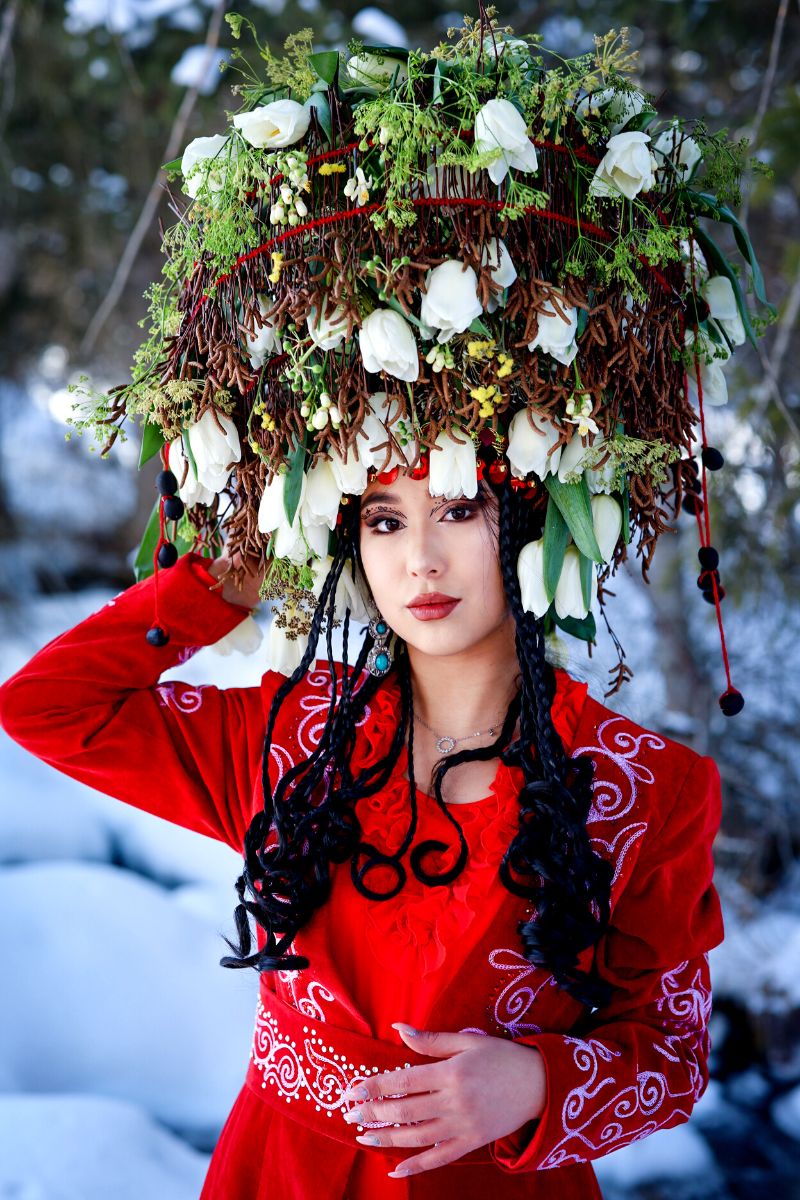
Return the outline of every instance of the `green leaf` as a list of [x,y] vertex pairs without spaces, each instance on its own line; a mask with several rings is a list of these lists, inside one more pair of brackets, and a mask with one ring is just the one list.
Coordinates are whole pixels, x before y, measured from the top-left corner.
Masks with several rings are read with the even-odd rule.
[[753,346],[757,348],[757,336],[751,323],[746,300],[737,275],[719,247],[711,237],[703,230],[698,227],[695,231],[696,239],[709,265],[714,267],[717,273],[726,276],[731,283],[746,335]]
[[199,475],[190,442],[189,430],[186,426],[183,431],[182,445],[187,458],[195,480],[199,479]]
[[492,338],[493,336],[492,332],[486,325],[481,318],[475,318],[469,327],[469,332],[479,333],[488,338]]
[[556,625],[560,627],[564,632],[588,642],[594,642],[596,638],[596,623],[594,614],[590,611],[585,618],[579,619],[569,617],[561,618],[554,612],[553,616]]
[[337,50],[314,53],[309,57],[308,62],[324,82],[329,85],[334,82],[338,70],[339,62],[339,55]]
[[146,420],[144,426],[138,466],[139,471],[161,448],[165,442],[161,426]]
[[545,486],[563,515],[577,548],[587,557],[599,563],[603,561],[594,531],[590,498],[585,477],[573,483],[562,483],[556,475],[549,475],[544,479]]
[[591,592],[592,572],[594,569],[594,563],[589,559],[581,554],[579,558],[579,569],[582,595],[582,599],[585,607],[589,610],[591,602]]
[[692,196],[701,202],[701,206],[705,205],[717,219],[732,226],[737,244],[743,256],[750,266],[755,294],[761,303],[772,313],[776,312],[775,307],[769,303],[766,297],[764,279],[748,233],[731,209],[727,206],[719,203],[712,194],[700,192],[692,192]]
[[303,106],[308,109],[314,108],[318,120],[327,140],[328,144],[332,145],[333,138],[332,133],[332,125],[329,98],[325,92],[314,92],[309,97]]
[[631,536],[630,525],[630,496],[627,481],[621,495],[622,517],[622,532],[625,546],[630,543]]
[[550,497],[547,507],[544,531],[543,560],[544,586],[548,600],[553,600],[563,564],[566,547],[570,539],[569,529],[563,516],[555,501]]
[[293,523],[299,503],[302,486],[306,453],[304,437],[291,454],[289,461],[289,470],[284,487],[284,507],[289,525]]
[[181,171],[182,155],[180,158],[176,158],[165,164],[162,163],[161,170],[168,171],[176,170]]

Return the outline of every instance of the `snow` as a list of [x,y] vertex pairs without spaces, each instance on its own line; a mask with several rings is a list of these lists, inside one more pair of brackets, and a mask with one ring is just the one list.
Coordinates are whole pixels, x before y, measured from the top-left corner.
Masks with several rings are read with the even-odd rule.
[[197,87],[200,92],[206,96],[215,92],[222,78],[220,64],[227,61],[230,56],[226,50],[214,50],[211,54],[205,45],[196,45],[187,48],[172,70],[170,78],[174,84],[186,88]]
[[702,1135],[694,1130],[688,1122],[667,1130],[657,1130],[641,1140],[594,1161],[594,1165],[601,1187],[614,1187],[627,1189],[642,1188],[658,1180],[669,1180],[675,1183],[703,1179],[708,1192],[715,1178],[721,1177],[712,1152]]
[[771,1113],[773,1121],[780,1130],[795,1141],[800,1142],[800,1086],[796,1086],[776,1100],[771,1107]]
[[0,1096],[0,1195],[8,1200],[108,1200],[142,1200],[143,1196],[166,1200],[197,1200],[208,1165],[208,1156],[194,1150],[152,1120],[139,1106],[123,1100],[71,1094],[39,1096],[12,1094]]
[[214,1141],[241,1085],[249,1051],[257,993],[255,972],[227,972],[217,964],[227,949],[212,922],[178,903],[163,888],[131,872],[105,864],[73,863],[30,863],[0,871],[0,909],[6,916],[0,932],[0,960],[14,985],[0,994],[0,1028],[16,1030],[0,1051],[0,1091],[95,1093],[135,1102],[154,1118],[194,1139]]

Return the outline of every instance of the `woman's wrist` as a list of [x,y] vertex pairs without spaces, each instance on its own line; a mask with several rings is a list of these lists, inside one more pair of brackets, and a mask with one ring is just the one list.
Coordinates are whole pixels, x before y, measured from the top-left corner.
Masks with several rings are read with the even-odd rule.
[[261,573],[257,570],[247,569],[241,589],[237,587],[231,570],[231,561],[226,555],[222,555],[207,566],[207,570],[217,580],[222,579],[221,587],[216,588],[225,600],[247,609],[254,609],[260,601],[259,592],[262,580]]

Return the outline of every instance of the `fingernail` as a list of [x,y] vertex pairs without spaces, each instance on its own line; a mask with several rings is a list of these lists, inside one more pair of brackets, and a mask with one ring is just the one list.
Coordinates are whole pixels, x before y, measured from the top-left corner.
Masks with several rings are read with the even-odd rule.
[[365,1085],[358,1085],[343,1092],[340,1099],[344,1101],[364,1101],[368,1099],[368,1093]]
[[380,1145],[380,1139],[376,1135],[370,1134],[365,1135],[357,1135],[355,1139],[356,1141],[373,1145]]
[[397,1022],[392,1024],[392,1028],[403,1031],[409,1036],[417,1036],[420,1031],[409,1025]]
[[387,1173],[388,1177],[406,1177],[409,1173],[407,1170],[400,1168]]
[[344,1120],[349,1123],[357,1123],[361,1121],[363,1113],[357,1109],[344,1114]]

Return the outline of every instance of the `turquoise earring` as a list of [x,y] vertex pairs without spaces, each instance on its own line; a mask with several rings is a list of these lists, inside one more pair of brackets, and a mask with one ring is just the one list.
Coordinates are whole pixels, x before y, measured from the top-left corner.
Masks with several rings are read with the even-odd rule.
[[372,675],[383,676],[388,672],[392,664],[392,656],[387,644],[391,632],[387,622],[381,616],[370,619],[369,626],[369,631],[375,641],[375,645],[369,651],[366,662],[366,668]]

